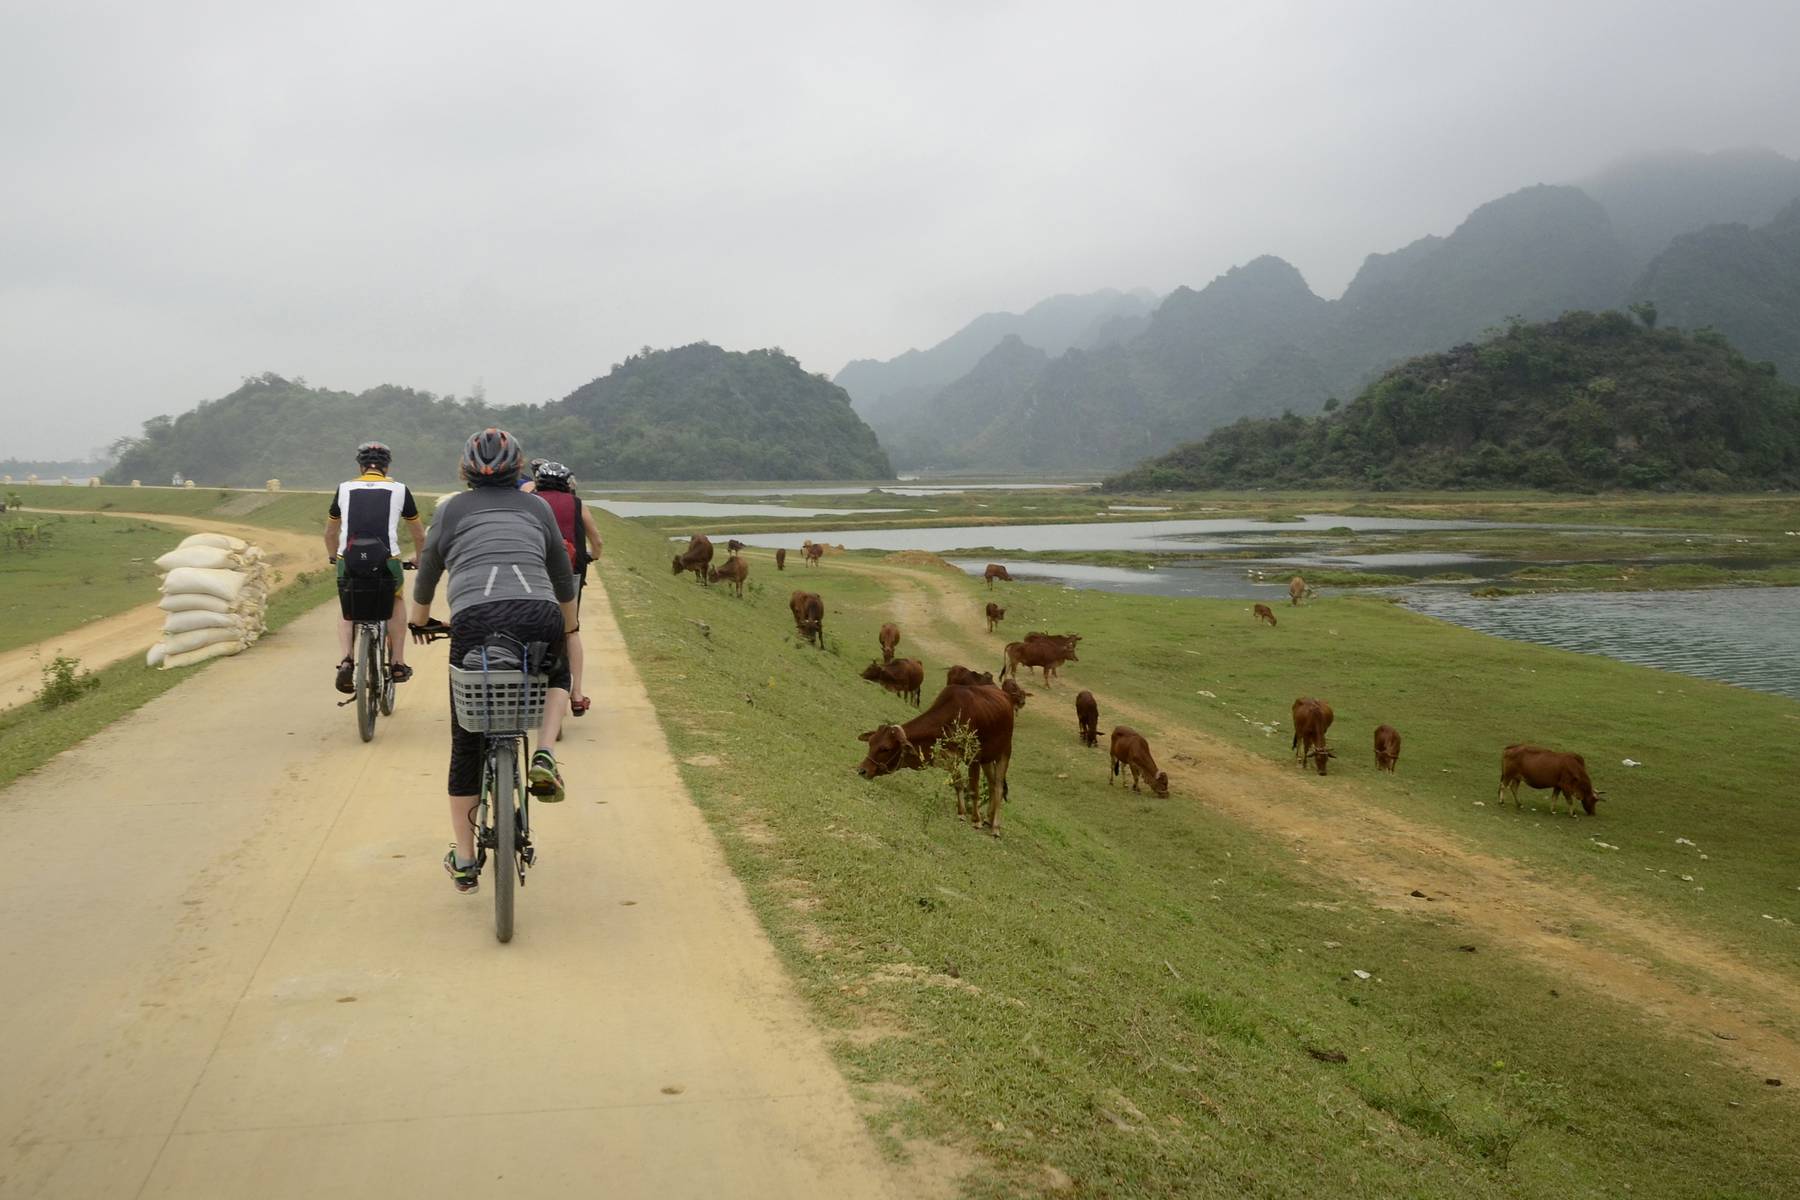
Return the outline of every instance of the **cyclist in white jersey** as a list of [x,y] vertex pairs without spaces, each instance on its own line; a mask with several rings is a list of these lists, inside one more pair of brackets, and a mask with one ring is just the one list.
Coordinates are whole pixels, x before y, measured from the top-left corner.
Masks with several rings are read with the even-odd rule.
[[362,474],[339,485],[329,507],[324,538],[332,562],[338,568],[341,614],[338,640],[342,657],[336,668],[336,690],[348,694],[354,691],[354,666],[350,651],[353,634],[350,576],[359,571],[373,574],[376,579],[391,582],[394,603],[387,621],[390,675],[397,684],[409,680],[412,673],[404,661],[406,635],[402,597],[403,568],[399,555],[399,525],[405,520],[415,549],[411,561],[416,564],[427,537],[411,489],[387,476],[393,453],[384,443],[370,441],[357,447],[356,460]]

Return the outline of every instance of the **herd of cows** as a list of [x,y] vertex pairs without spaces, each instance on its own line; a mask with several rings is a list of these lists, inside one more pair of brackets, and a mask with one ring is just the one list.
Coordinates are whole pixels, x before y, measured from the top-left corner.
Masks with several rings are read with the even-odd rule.
[[[870,780],[903,768],[922,769],[932,764],[937,744],[961,725],[972,734],[977,747],[969,762],[966,786],[958,789],[957,814],[999,838],[1016,713],[1032,694],[1017,683],[1020,669],[1040,671],[1047,690],[1064,662],[1077,662],[1081,635],[1035,632],[1005,645],[999,676],[958,665],[947,668],[945,684],[929,707],[908,722],[883,725],[858,736],[867,747],[857,775]],[[1590,816],[1603,795],[1594,789],[1582,755],[1521,743],[1506,746],[1502,753],[1500,797],[1510,794],[1517,808],[1520,783],[1552,793],[1552,812],[1565,799],[1572,817],[1577,799]],[[902,631],[889,622],[877,633],[881,656],[862,671],[861,677],[921,707],[925,667],[916,659],[895,657]],[[1121,724],[1111,731],[1109,784],[1129,771],[1134,792],[1145,782],[1158,798],[1169,795],[1169,775],[1158,768],[1146,737]],[[1295,763],[1312,763],[1322,777],[1336,754],[1326,742],[1334,714],[1329,702],[1302,696],[1292,706]],[[713,568],[713,546],[704,535],[693,535],[685,552],[673,556],[674,574],[690,572],[703,584],[725,582],[741,597],[749,569],[740,541],[730,540],[726,562]],[[795,589],[788,602],[800,639],[823,650],[825,606],[818,593]],[[1089,748],[1099,744],[1099,709],[1094,693],[1084,690],[1075,697],[1078,737]],[[1373,745],[1377,770],[1396,771],[1402,738],[1392,725],[1381,724],[1374,730]],[[1013,579],[1004,565],[988,563],[983,577],[988,587]],[[1289,584],[1290,605],[1298,606],[1312,592],[1297,575]],[[1005,617],[1005,609],[990,601],[984,608],[990,634]],[[803,547],[805,566],[818,566],[825,548],[808,540]],[[1274,611],[1260,603],[1253,606],[1253,619],[1277,626]],[[786,550],[775,551],[776,570],[785,570]],[[980,783],[986,780],[987,806],[983,816]]]

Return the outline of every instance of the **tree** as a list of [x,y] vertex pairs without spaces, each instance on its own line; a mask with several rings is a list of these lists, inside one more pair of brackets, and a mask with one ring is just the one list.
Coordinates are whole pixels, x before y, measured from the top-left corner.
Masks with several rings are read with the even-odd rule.
[[1647,329],[1655,329],[1658,317],[1658,309],[1653,301],[1645,300],[1630,305],[1628,310],[1641,321]]

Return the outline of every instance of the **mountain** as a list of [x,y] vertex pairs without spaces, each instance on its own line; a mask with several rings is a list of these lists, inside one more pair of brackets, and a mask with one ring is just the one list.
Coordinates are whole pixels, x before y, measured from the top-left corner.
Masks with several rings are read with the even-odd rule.
[[530,454],[561,459],[586,483],[621,479],[770,480],[891,478],[892,470],[874,434],[853,412],[843,391],[778,350],[731,352],[701,343],[670,350],[641,352],[560,401],[534,406],[496,406],[387,385],[356,394],[312,387],[271,374],[246,380],[238,390],[175,418],[159,417],[145,423],[143,437],[121,440],[108,480],[161,482],[177,472],[207,486],[258,486],[271,477],[293,486],[319,486],[347,477],[355,444],[370,438],[386,441],[395,451],[395,474],[404,479],[444,483],[454,478],[460,449],[470,433],[489,424],[514,431]]
[[1107,490],[1355,487],[1380,489],[1530,486],[1572,490],[1667,488],[1738,490],[1800,486],[1800,390],[1779,380],[1768,363],[1751,363],[1718,333],[1649,328],[1618,312],[1571,312],[1547,323],[1516,323],[1494,338],[1415,358],[1390,370],[1341,410],[1313,418],[1245,419],[1106,482]]
[[912,407],[948,383],[964,375],[1009,335],[1054,357],[1071,348],[1094,348],[1135,334],[1156,301],[1150,293],[1108,290],[1085,294],[1054,296],[1019,314],[1005,312],[984,314],[944,340],[925,350],[913,349],[891,360],[858,359],[847,364],[833,380],[850,394],[856,411],[866,418],[887,416],[885,409]]
[[1711,153],[1675,152],[1634,158],[1610,166],[1580,185],[1604,207],[1639,268],[1661,253],[1675,237],[1717,224],[1763,225],[1800,195],[1800,162],[1765,149],[1738,149]]
[[1795,200],[1764,227],[1754,229],[1742,224],[1722,224],[1676,238],[1648,267],[1631,289],[1632,300],[1654,304],[1660,322],[1684,328],[1715,327],[1750,358],[1772,361],[1787,380],[1800,383],[1800,200]]

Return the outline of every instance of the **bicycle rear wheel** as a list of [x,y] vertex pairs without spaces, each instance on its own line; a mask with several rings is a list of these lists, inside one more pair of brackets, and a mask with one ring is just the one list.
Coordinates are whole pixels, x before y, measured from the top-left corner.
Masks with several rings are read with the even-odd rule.
[[518,877],[516,835],[520,785],[517,739],[507,739],[504,745],[495,748],[493,790],[490,800],[490,810],[495,830],[495,857],[492,883],[495,901],[495,929],[497,940],[504,944],[511,940],[514,928],[514,895]]
[[355,672],[354,681],[358,729],[362,742],[371,741],[374,734],[378,706],[377,693],[380,683],[373,642],[367,625],[358,623],[354,650]]
[[384,716],[391,716],[395,710],[397,685],[391,677],[389,665],[389,653],[385,625],[374,638],[377,648],[376,656],[377,676],[379,687],[380,713]]

